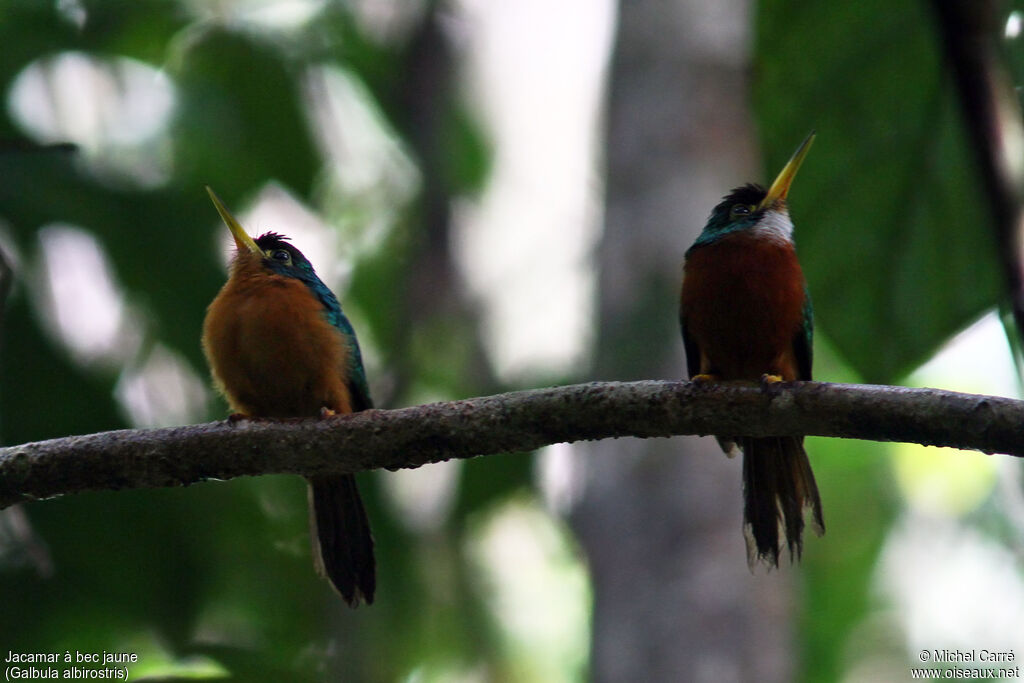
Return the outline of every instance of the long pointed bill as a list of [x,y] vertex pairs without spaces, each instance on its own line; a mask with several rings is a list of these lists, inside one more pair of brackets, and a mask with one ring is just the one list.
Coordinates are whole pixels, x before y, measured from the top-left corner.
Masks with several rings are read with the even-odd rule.
[[237,247],[240,249],[247,249],[254,253],[262,255],[263,252],[253,239],[246,232],[238,222],[231,214],[211,188],[207,185],[206,189],[220,216],[225,224],[231,232]]
[[785,199],[798,170],[807,154],[816,135],[813,130],[805,139],[773,182],[767,194],[757,207],[758,210],[765,209],[775,204],[778,200]]

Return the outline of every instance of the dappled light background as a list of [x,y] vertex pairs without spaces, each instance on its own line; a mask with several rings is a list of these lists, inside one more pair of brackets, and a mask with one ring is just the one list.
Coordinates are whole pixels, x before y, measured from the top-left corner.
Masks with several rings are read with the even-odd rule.
[[[748,3],[675,2],[655,31],[636,30],[641,8],[606,0],[558,2],[260,0],[67,1],[1,7],[0,246],[16,277],[0,331],[0,444],[112,429],[182,424],[224,418],[227,406],[213,391],[198,342],[205,308],[224,281],[232,244],[203,188],[213,186],[251,233],[278,231],[289,235],[340,299],[359,336],[375,401],[386,408],[589,379],[624,379],[655,355],[664,379],[684,375],[674,308],[682,255],[720,195],[745,181],[766,181],[810,127],[819,139],[791,195],[798,242],[817,308],[816,376],[822,380],[892,382],[1012,396],[1022,391],[998,311],[996,267],[981,210],[973,204],[936,229],[945,196],[971,196],[976,185],[935,47],[915,31],[905,63],[911,82],[899,104],[868,75],[847,81],[843,59],[808,59],[789,44],[840,57],[849,42],[819,29],[846,24],[831,15],[782,31],[793,2],[756,10]],[[626,623],[625,614],[594,607],[634,599],[655,606],[645,623],[627,623],[651,648],[621,656],[654,661],[684,637],[667,627],[682,618],[723,645],[725,659],[699,658],[676,680],[740,680],[758,658],[731,644],[737,633],[773,632],[765,680],[874,680],[903,677],[921,649],[986,647],[1024,654],[1024,634],[1013,621],[1024,611],[1024,502],[1019,464],[1009,458],[894,444],[808,439],[830,533],[807,542],[803,565],[748,577],[741,553],[739,467],[695,439],[673,439],[644,454],[624,440],[607,447],[626,477],[650,482],[664,475],[666,457],[705,457],[732,488],[704,492],[735,507],[735,519],[700,536],[673,537],[664,558],[721,554],[731,559],[694,577],[680,568],[671,585],[638,585],[661,557],[621,557],[637,571],[610,577],[601,552],[586,553],[574,530],[621,556],[628,543],[593,520],[602,485],[621,499],[625,493],[587,468],[590,452],[575,445],[361,476],[379,552],[379,602],[349,611],[310,568],[303,483],[296,477],[262,477],[169,490],[90,493],[0,511],[0,606],[0,646],[14,652],[131,651],[140,657],[132,676],[266,680],[541,681],[606,680],[595,618]],[[755,595],[734,617],[740,629],[719,634],[673,600],[699,587],[711,595]],[[655,156],[638,141],[653,131],[672,170],[640,187],[606,169]],[[672,65],[667,80],[623,81],[640,51]],[[920,155],[917,144],[918,107],[939,112],[932,155]],[[935,178],[936,187],[905,200],[886,192],[911,178]],[[643,101],[637,121],[607,121],[620,96]],[[1020,13],[1006,13],[1007,53],[1020,62]],[[879,111],[871,129],[849,120],[847,111]],[[859,185],[840,175],[871,168],[871,182]],[[661,539],[654,526],[629,530],[634,539]],[[923,25],[921,16],[903,11],[894,25]]]
[[[462,360],[448,351],[475,335],[501,386],[526,386],[531,379],[564,377],[587,362],[595,274],[587,259],[599,232],[599,104],[613,21],[612,5],[576,2],[554,10],[539,2],[501,9],[470,1],[442,7],[418,3],[237,2],[164,4],[148,28],[124,6],[97,7],[76,3],[24,11],[23,22],[44,18],[53,31],[52,43],[11,68],[6,97],[9,136],[41,147],[6,152],[15,171],[22,162],[58,165],[63,173],[35,199],[47,222],[12,223],[3,245],[19,266],[13,316],[31,327],[110,408],[90,429],[189,423],[224,415],[198,353],[199,320],[225,274],[232,241],[203,197],[204,183],[223,193],[250,232],[281,231],[292,237],[343,302],[359,333],[374,393],[384,406],[473,395],[486,389],[471,376],[454,385],[444,364]],[[569,533],[532,491],[532,464],[521,454],[512,466],[452,463],[367,477],[383,576],[379,606],[347,613],[308,569],[302,489],[289,481],[228,483],[243,513],[217,511],[231,501],[206,486],[178,494],[191,519],[204,519],[209,543],[222,547],[190,563],[181,542],[194,525],[157,502],[139,523],[116,567],[159,546],[175,560],[161,573],[188,577],[172,590],[141,587],[175,616],[172,630],[157,611],[111,621],[103,648],[138,650],[141,674],[212,676],[238,670],[232,658],[209,650],[259,651],[243,669],[277,681],[281,667],[314,677],[328,671],[362,672],[368,678],[423,680],[486,679],[554,680],[585,675],[590,597],[584,564]],[[425,166],[402,123],[389,73],[424,23],[439,27],[438,48],[453,52],[450,92],[440,104],[444,132],[466,148],[438,150],[453,176],[426,191]],[[392,348],[404,324],[403,279],[424,250],[416,211],[428,190],[452,205],[451,285],[423,295],[465,300],[464,321],[453,327],[439,301],[439,312],[417,349]],[[52,534],[47,516],[19,509],[6,515],[3,556],[15,587],[41,592],[72,579],[67,546]],[[101,619],[93,600],[80,598],[46,611],[4,640],[35,650],[66,638],[56,618]],[[52,418],[31,428],[18,422],[23,403],[3,413],[8,442],[78,431],[61,425],[58,400]],[[105,212],[121,212],[134,196],[152,198],[168,212],[153,219],[150,207],[125,217],[122,233],[105,226]],[[62,182],[96,194],[93,206],[65,212],[44,198],[64,192]],[[96,495],[97,523],[116,527],[125,505],[117,495]],[[232,81],[253,53],[278,73]],[[81,40],[107,21],[117,22],[122,34],[107,45]],[[274,159],[304,153],[306,166],[283,178]],[[87,556],[98,541],[89,521],[75,525]],[[161,305],[165,296],[191,302],[187,319]],[[6,330],[9,361],[21,342],[15,322]],[[291,648],[271,635],[299,623]],[[237,180],[235,171],[254,164],[266,174]],[[416,355],[393,373],[388,370],[401,352]],[[82,501],[67,500],[65,514],[79,518]],[[245,593],[261,584],[263,611]],[[261,109],[262,123],[238,114],[244,108]],[[194,583],[206,589],[174,608]],[[110,572],[85,594],[102,593]],[[379,642],[360,658],[361,640]],[[193,205],[185,214],[174,212],[178,200]],[[176,279],[161,280],[162,267],[175,270]],[[254,551],[233,552],[257,538]]]

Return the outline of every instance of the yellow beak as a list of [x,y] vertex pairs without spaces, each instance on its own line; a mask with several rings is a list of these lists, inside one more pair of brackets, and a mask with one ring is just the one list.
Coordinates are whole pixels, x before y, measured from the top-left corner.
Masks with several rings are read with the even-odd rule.
[[253,239],[246,232],[235,218],[231,214],[211,188],[207,185],[206,189],[220,216],[225,224],[231,232],[237,246],[240,250],[244,248],[254,253],[262,256],[263,252]]
[[816,135],[813,130],[805,139],[776,178],[769,189],[767,194],[758,206],[757,210],[767,209],[773,205],[779,200],[785,199],[798,170],[807,154]]

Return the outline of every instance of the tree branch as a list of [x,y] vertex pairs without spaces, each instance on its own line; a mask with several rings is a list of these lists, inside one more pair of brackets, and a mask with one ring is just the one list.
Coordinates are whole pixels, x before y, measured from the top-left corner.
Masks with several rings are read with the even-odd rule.
[[278,473],[305,474],[346,473],[378,468],[412,468],[449,459],[530,450],[554,443],[628,436],[645,438],[687,434],[804,435],[910,442],[1024,456],[1024,401],[930,389],[800,382],[755,386],[700,384],[677,381],[644,381],[627,383],[603,382],[540,389],[392,410],[375,410],[323,419],[223,422],[148,430],[126,430],[63,438],[0,449],[0,509],[17,502],[82,491],[186,485],[203,480]]

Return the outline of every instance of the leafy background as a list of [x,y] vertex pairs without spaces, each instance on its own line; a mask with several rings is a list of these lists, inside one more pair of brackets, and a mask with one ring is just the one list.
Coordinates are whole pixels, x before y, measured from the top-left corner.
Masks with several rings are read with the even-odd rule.
[[[588,351],[520,373],[503,371],[482,302],[467,289],[456,215],[495,183],[496,155],[504,153],[480,118],[487,105],[470,101],[455,25],[468,4],[309,2],[300,20],[268,20],[279,3],[202,3],[166,0],[41,3],[11,0],[0,5],[0,78],[8,105],[0,115],[0,244],[18,274],[3,320],[0,366],[0,439],[7,444],[118,428],[219,419],[227,408],[208,390],[198,337],[205,308],[224,280],[225,236],[202,188],[210,183],[231,207],[273,206],[248,218],[251,230],[279,229],[320,246],[319,270],[338,291],[364,345],[377,404],[394,406],[588,378]],[[532,457],[521,454],[483,459],[409,479],[374,472],[361,478],[379,548],[380,598],[372,608],[347,611],[309,568],[303,483],[288,476],[213,482],[182,489],[86,494],[20,506],[0,516],[0,643],[3,652],[133,651],[141,658],[133,676],[259,680],[601,680],[588,663],[592,593],[584,557],[566,522],[540,500]],[[799,247],[817,310],[817,375],[835,381],[912,382],[937,380],[914,372],[954,335],[997,305],[1002,283],[957,102],[925,4],[765,3],[751,20],[752,108],[763,147],[763,180],[779,168],[811,126],[819,137],[792,195]],[[909,553],[956,567],[972,552],[994,560],[1011,607],[1021,591],[1017,469],[968,456],[817,439],[809,442],[829,516],[829,536],[809,545],[792,600],[800,605],[791,652],[795,679],[860,680],[869,671],[902,676],[920,647],[978,647],[970,638],[997,633],[986,645],[1024,648],[988,593],[963,608],[991,627],[957,640],[952,631],[920,629],[927,616],[894,569]],[[673,291],[633,292],[635,311],[671,321]],[[636,353],[636,339],[624,334],[594,341],[624,358]],[[527,267],[503,287],[528,289],[537,252],[517,254]],[[583,268],[595,279],[620,277],[585,249]],[[658,336],[664,326],[629,330],[668,348],[679,339]],[[973,376],[967,389],[1012,392],[1015,388]],[[957,581],[992,581],[966,564],[960,574],[933,574]],[[945,549],[919,542],[923,536],[950,540]],[[740,543],[733,527],[723,542]]]

